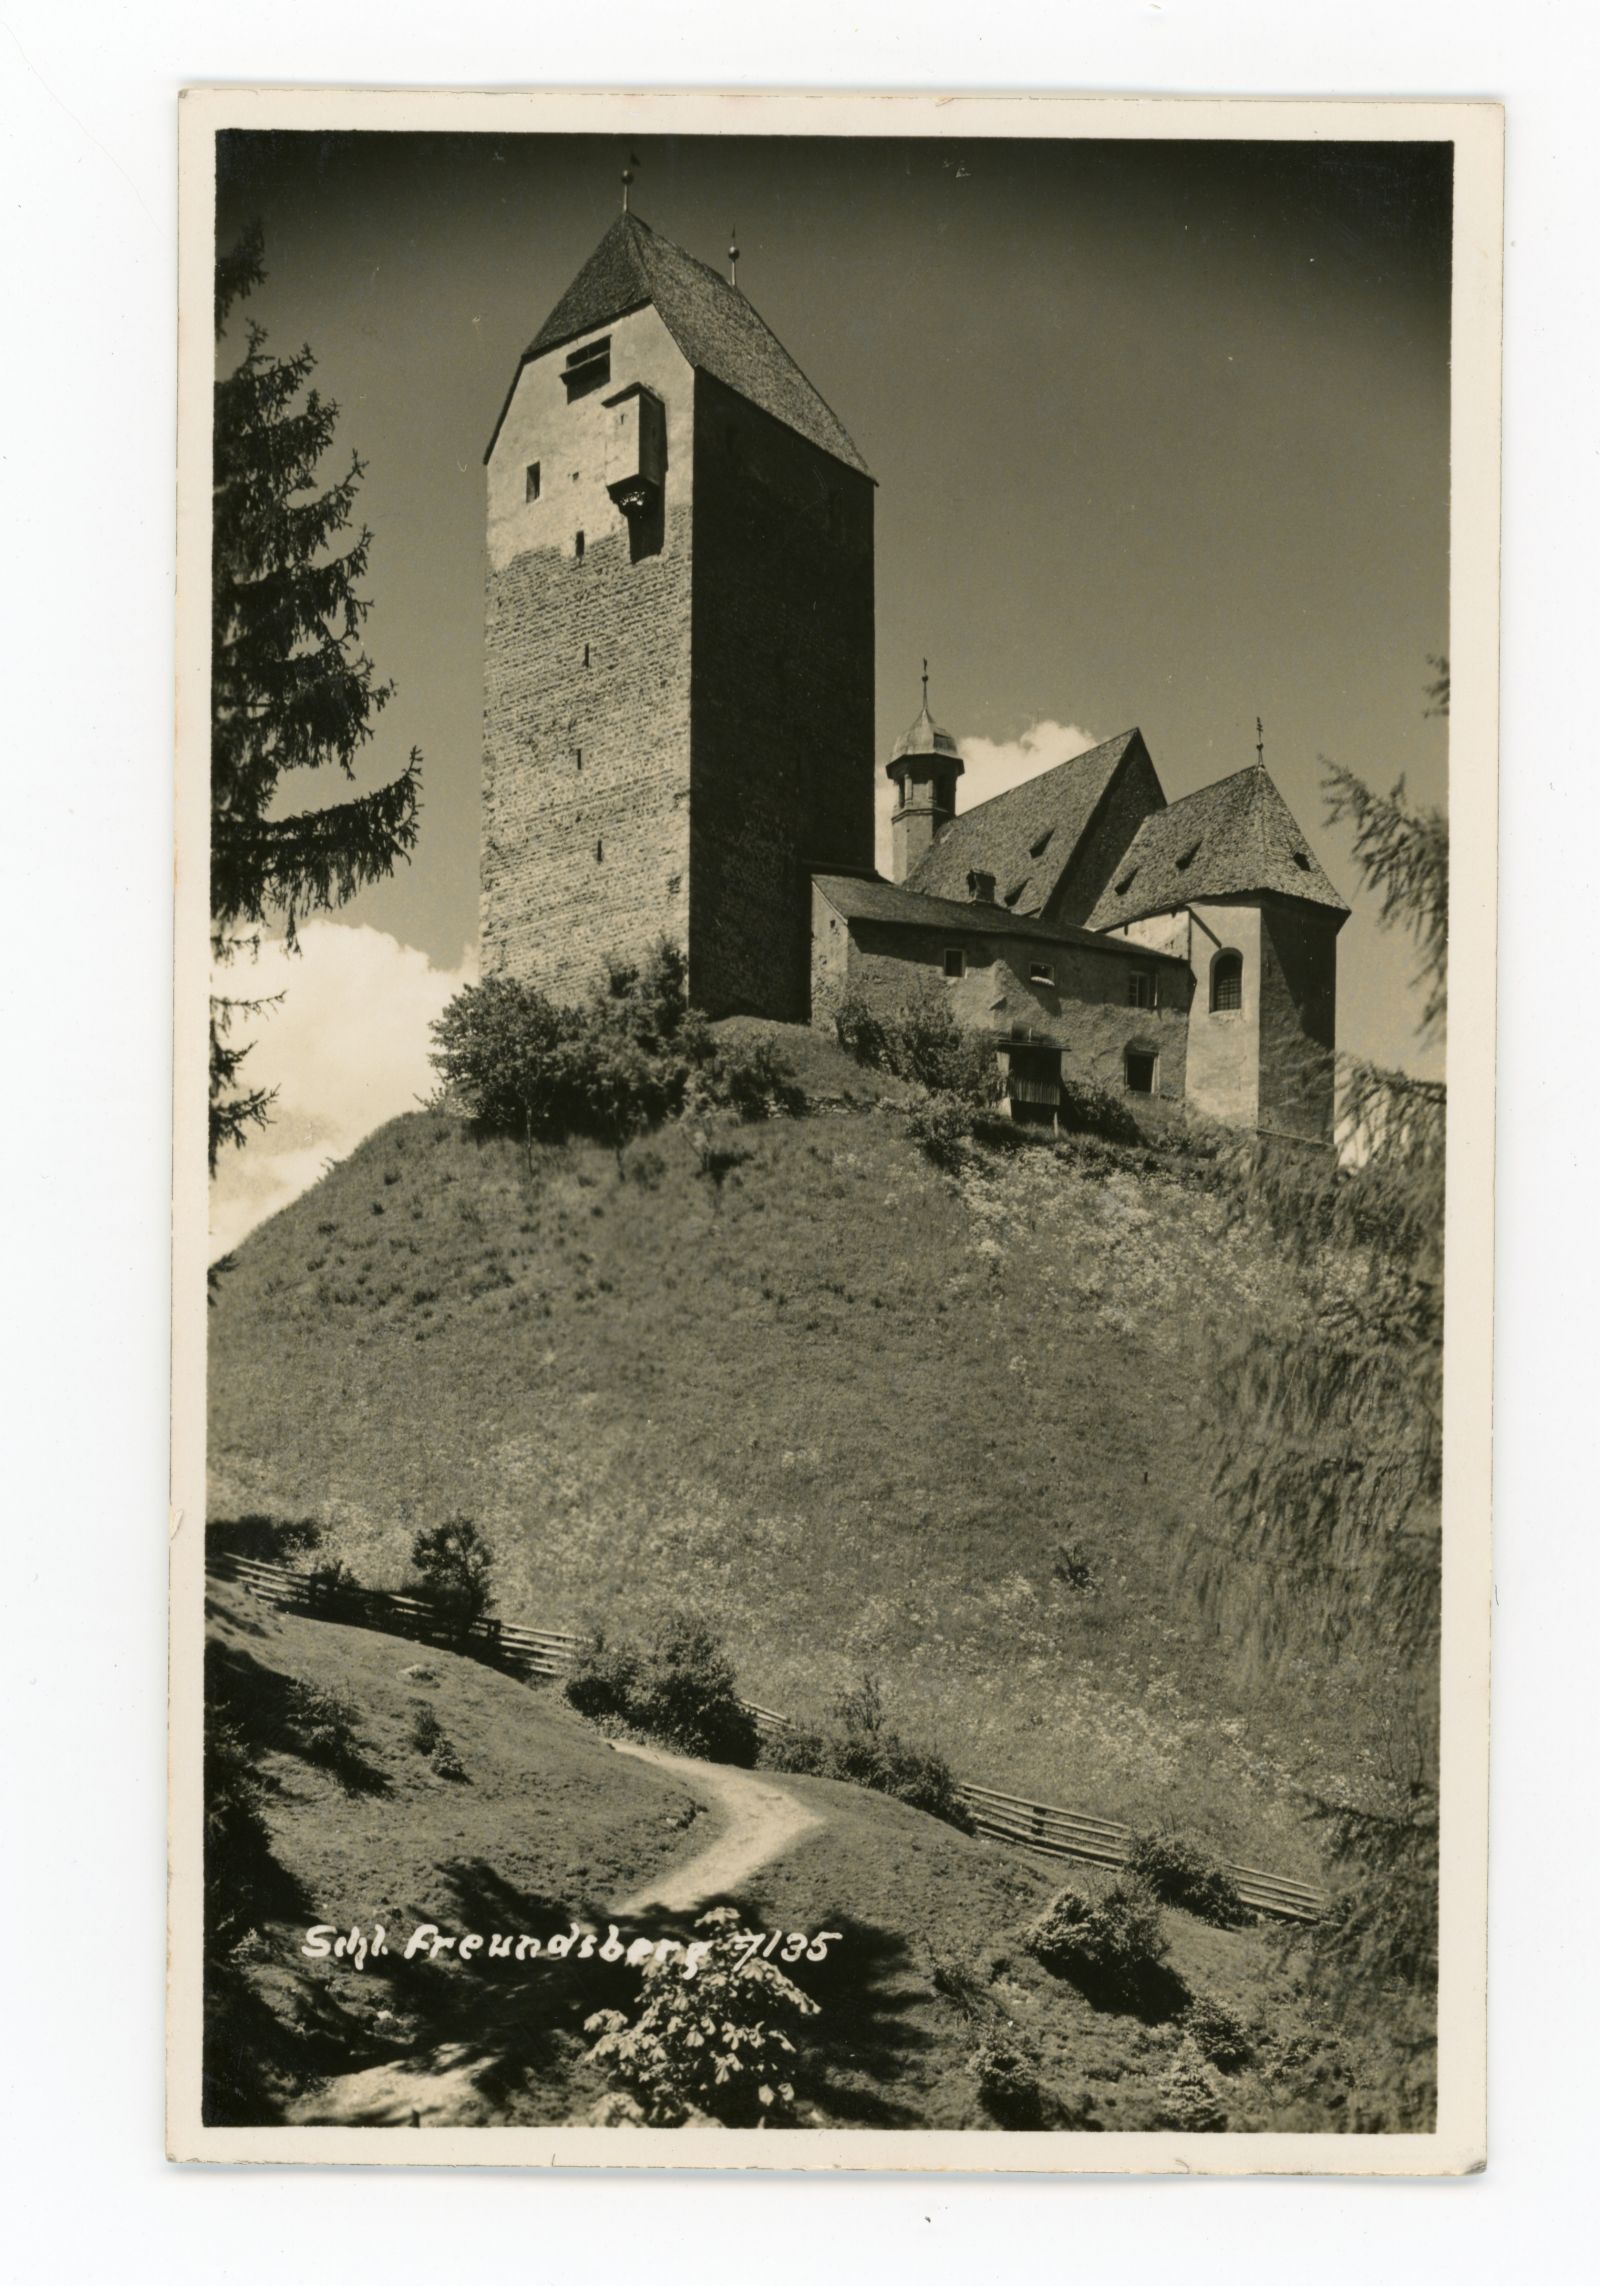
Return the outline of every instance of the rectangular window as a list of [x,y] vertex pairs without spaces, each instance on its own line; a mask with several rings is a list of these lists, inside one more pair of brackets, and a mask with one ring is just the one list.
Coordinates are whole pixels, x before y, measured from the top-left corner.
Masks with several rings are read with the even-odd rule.
[[960,947],[946,948],[944,955],[944,973],[946,978],[959,979],[964,976],[966,964],[964,951]]
[[610,337],[606,336],[569,353],[566,359],[562,378],[570,403],[608,384],[610,377]]
[[583,560],[585,551],[585,533],[580,529],[575,533],[574,551],[575,559],[580,562]]
[[525,500],[530,503],[537,501],[540,497],[541,485],[541,465],[536,461],[527,466],[525,473]]
[[1152,1052],[1129,1049],[1125,1055],[1125,1076],[1128,1091],[1148,1095],[1154,1092],[1156,1057]]
[[1128,977],[1127,1005],[1142,1009],[1153,1009],[1156,1004],[1154,979],[1150,975],[1135,973]]
[[1053,965],[1045,962],[1035,962],[1030,965],[1029,974],[1030,982],[1054,988],[1056,981],[1056,973]]

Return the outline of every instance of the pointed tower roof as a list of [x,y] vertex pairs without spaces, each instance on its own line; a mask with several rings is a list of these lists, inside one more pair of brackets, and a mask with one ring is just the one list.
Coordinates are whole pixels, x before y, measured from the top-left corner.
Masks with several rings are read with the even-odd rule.
[[895,763],[914,757],[937,755],[955,760],[959,771],[964,769],[958,746],[953,736],[935,723],[929,708],[927,663],[924,659],[922,707],[914,722],[895,744],[888,770],[892,774]]
[[1087,920],[1090,929],[1105,929],[1211,897],[1271,892],[1347,915],[1349,908],[1325,874],[1264,765],[1257,762],[1146,817]]
[[[653,230],[635,212],[620,213],[537,332],[519,363],[518,372],[531,360],[640,309],[653,306],[686,360],[852,469],[867,475],[867,466],[842,424],[738,288]],[[514,380],[484,458],[492,451],[515,388]]]

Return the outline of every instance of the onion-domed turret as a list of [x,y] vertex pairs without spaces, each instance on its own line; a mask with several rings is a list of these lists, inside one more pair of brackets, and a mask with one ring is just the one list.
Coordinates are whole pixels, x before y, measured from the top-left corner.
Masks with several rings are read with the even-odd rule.
[[964,772],[964,763],[955,739],[935,722],[928,706],[928,667],[923,660],[923,707],[913,723],[897,742],[885,771],[896,784],[897,796],[893,819],[893,880],[902,883],[955,814],[957,778]]

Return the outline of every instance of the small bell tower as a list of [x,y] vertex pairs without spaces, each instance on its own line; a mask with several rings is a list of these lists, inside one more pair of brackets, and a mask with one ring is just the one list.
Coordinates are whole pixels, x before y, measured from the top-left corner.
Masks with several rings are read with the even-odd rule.
[[892,879],[903,884],[943,829],[953,821],[956,809],[956,782],[965,766],[954,739],[934,722],[928,707],[928,662],[924,658],[922,677],[923,704],[918,717],[897,743],[885,772],[896,785],[896,805],[893,813]]

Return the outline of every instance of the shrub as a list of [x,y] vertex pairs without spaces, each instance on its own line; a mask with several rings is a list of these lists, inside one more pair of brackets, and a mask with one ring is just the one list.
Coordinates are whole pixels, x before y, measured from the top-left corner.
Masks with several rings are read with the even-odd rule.
[[714,1630],[690,1613],[669,1613],[659,1620],[643,1645],[609,1645],[599,1636],[564,1686],[567,1699],[582,1714],[626,1724],[692,1755],[750,1766],[756,1760],[757,1734],[754,1720],[739,1700],[736,1675]]
[[859,992],[844,993],[833,1008],[834,1031],[840,1045],[859,1062],[921,1085],[932,1094],[951,1096],[976,1109],[998,1100],[999,1084],[997,1061],[991,1042],[958,1024],[943,993],[935,984],[907,997],[892,1011],[879,1010]]
[[1014,2129],[1037,2129],[1045,2123],[1046,2097],[1035,2060],[1013,2039],[993,2033],[981,2041],[973,2055],[971,2068],[981,2104],[999,2126]]
[[453,1781],[465,1781],[467,1773],[434,1708],[425,1702],[415,1707],[410,1740],[415,1749],[429,1758],[435,1770],[440,1776]]
[[788,2074],[797,2049],[780,2022],[819,2014],[817,2004],[768,1961],[745,1957],[746,1948],[735,1941],[742,1917],[728,1906],[702,1915],[694,1926],[712,1946],[690,1978],[678,1956],[652,1957],[641,1971],[643,2010],[632,2024],[617,2010],[602,2011],[586,2020],[585,2030],[600,2035],[590,2052],[621,2098],[604,2109],[608,2124],[631,2118],[655,2126],[680,2126],[700,2119],[733,2126],[787,2125],[795,2121],[795,2091]]
[[1183,2039],[1166,2071],[1156,2083],[1155,2126],[1181,2132],[1224,2132],[1228,2127],[1226,2092],[1217,2073],[1190,2039]]
[[332,1604],[347,1603],[363,1593],[362,1584],[354,1573],[340,1558],[326,1558],[312,1567],[308,1576],[309,1595],[313,1604]]
[[944,1756],[935,1749],[909,1742],[887,1724],[880,1688],[870,1677],[835,1701],[826,1725],[779,1734],[765,1745],[765,1760],[777,1769],[830,1777],[884,1793],[970,1833],[972,1820],[959,1800],[958,1781]]
[[1133,2007],[1156,1998],[1165,1990],[1182,1987],[1166,1968],[1168,1945],[1156,1899],[1142,1883],[1124,1877],[1096,1896],[1070,1886],[1059,1893],[1024,1935],[1025,1946],[1050,1972],[1067,1976],[1091,1996]]
[[803,1097],[771,1043],[721,1040],[688,1002],[686,965],[679,949],[664,940],[642,964],[611,963],[604,983],[581,1005],[558,1005],[533,986],[498,977],[462,989],[434,1025],[433,1061],[456,1100],[479,1123],[530,1142],[590,1134],[619,1151],[628,1141],[682,1111],[692,1090],[700,1103],[726,1105],[748,1119],[803,1108]]
[[288,1745],[307,1760],[337,1768],[347,1764],[356,1756],[360,1711],[355,1701],[345,1692],[320,1686],[297,1677],[289,1679],[284,1726]]
[[1246,2024],[1236,2013],[1214,1999],[1197,1995],[1190,2003],[1182,2019],[1184,2033],[1208,2063],[1225,2072],[1238,2071],[1252,2060],[1254,2044]]
[[418,1593],[455,1631],[464,1632],[488,1611],[492,1602],[493,1554],[485,1536],[474,1520],[458,1515],[438,1525],[417,1531],[410,1554]]
[[1064,1131],[1089,1134],[1114,1143],[1138,1144],[1148,1140],[1145,1127],[1125,1099],[1086,1077],[1064,1071],[1062,1075],[1059,1120]]
[[968,1158],[973,1131],[972,1113],[967,1104],[953,1094],[931,1094],[911,1107],[907,1115],[907,1131],[933,1164],[950,1173],[958,1173]]
[[1255,1916],[1245,1904],[1231,1875],[1196,1841],[1179,1833],[1151,1831],[1135,1835],[1129,1851],[1128,1868],[1162,1902],[1186,1910],[1217,1927],[1236,1928],[1253,1925]]

